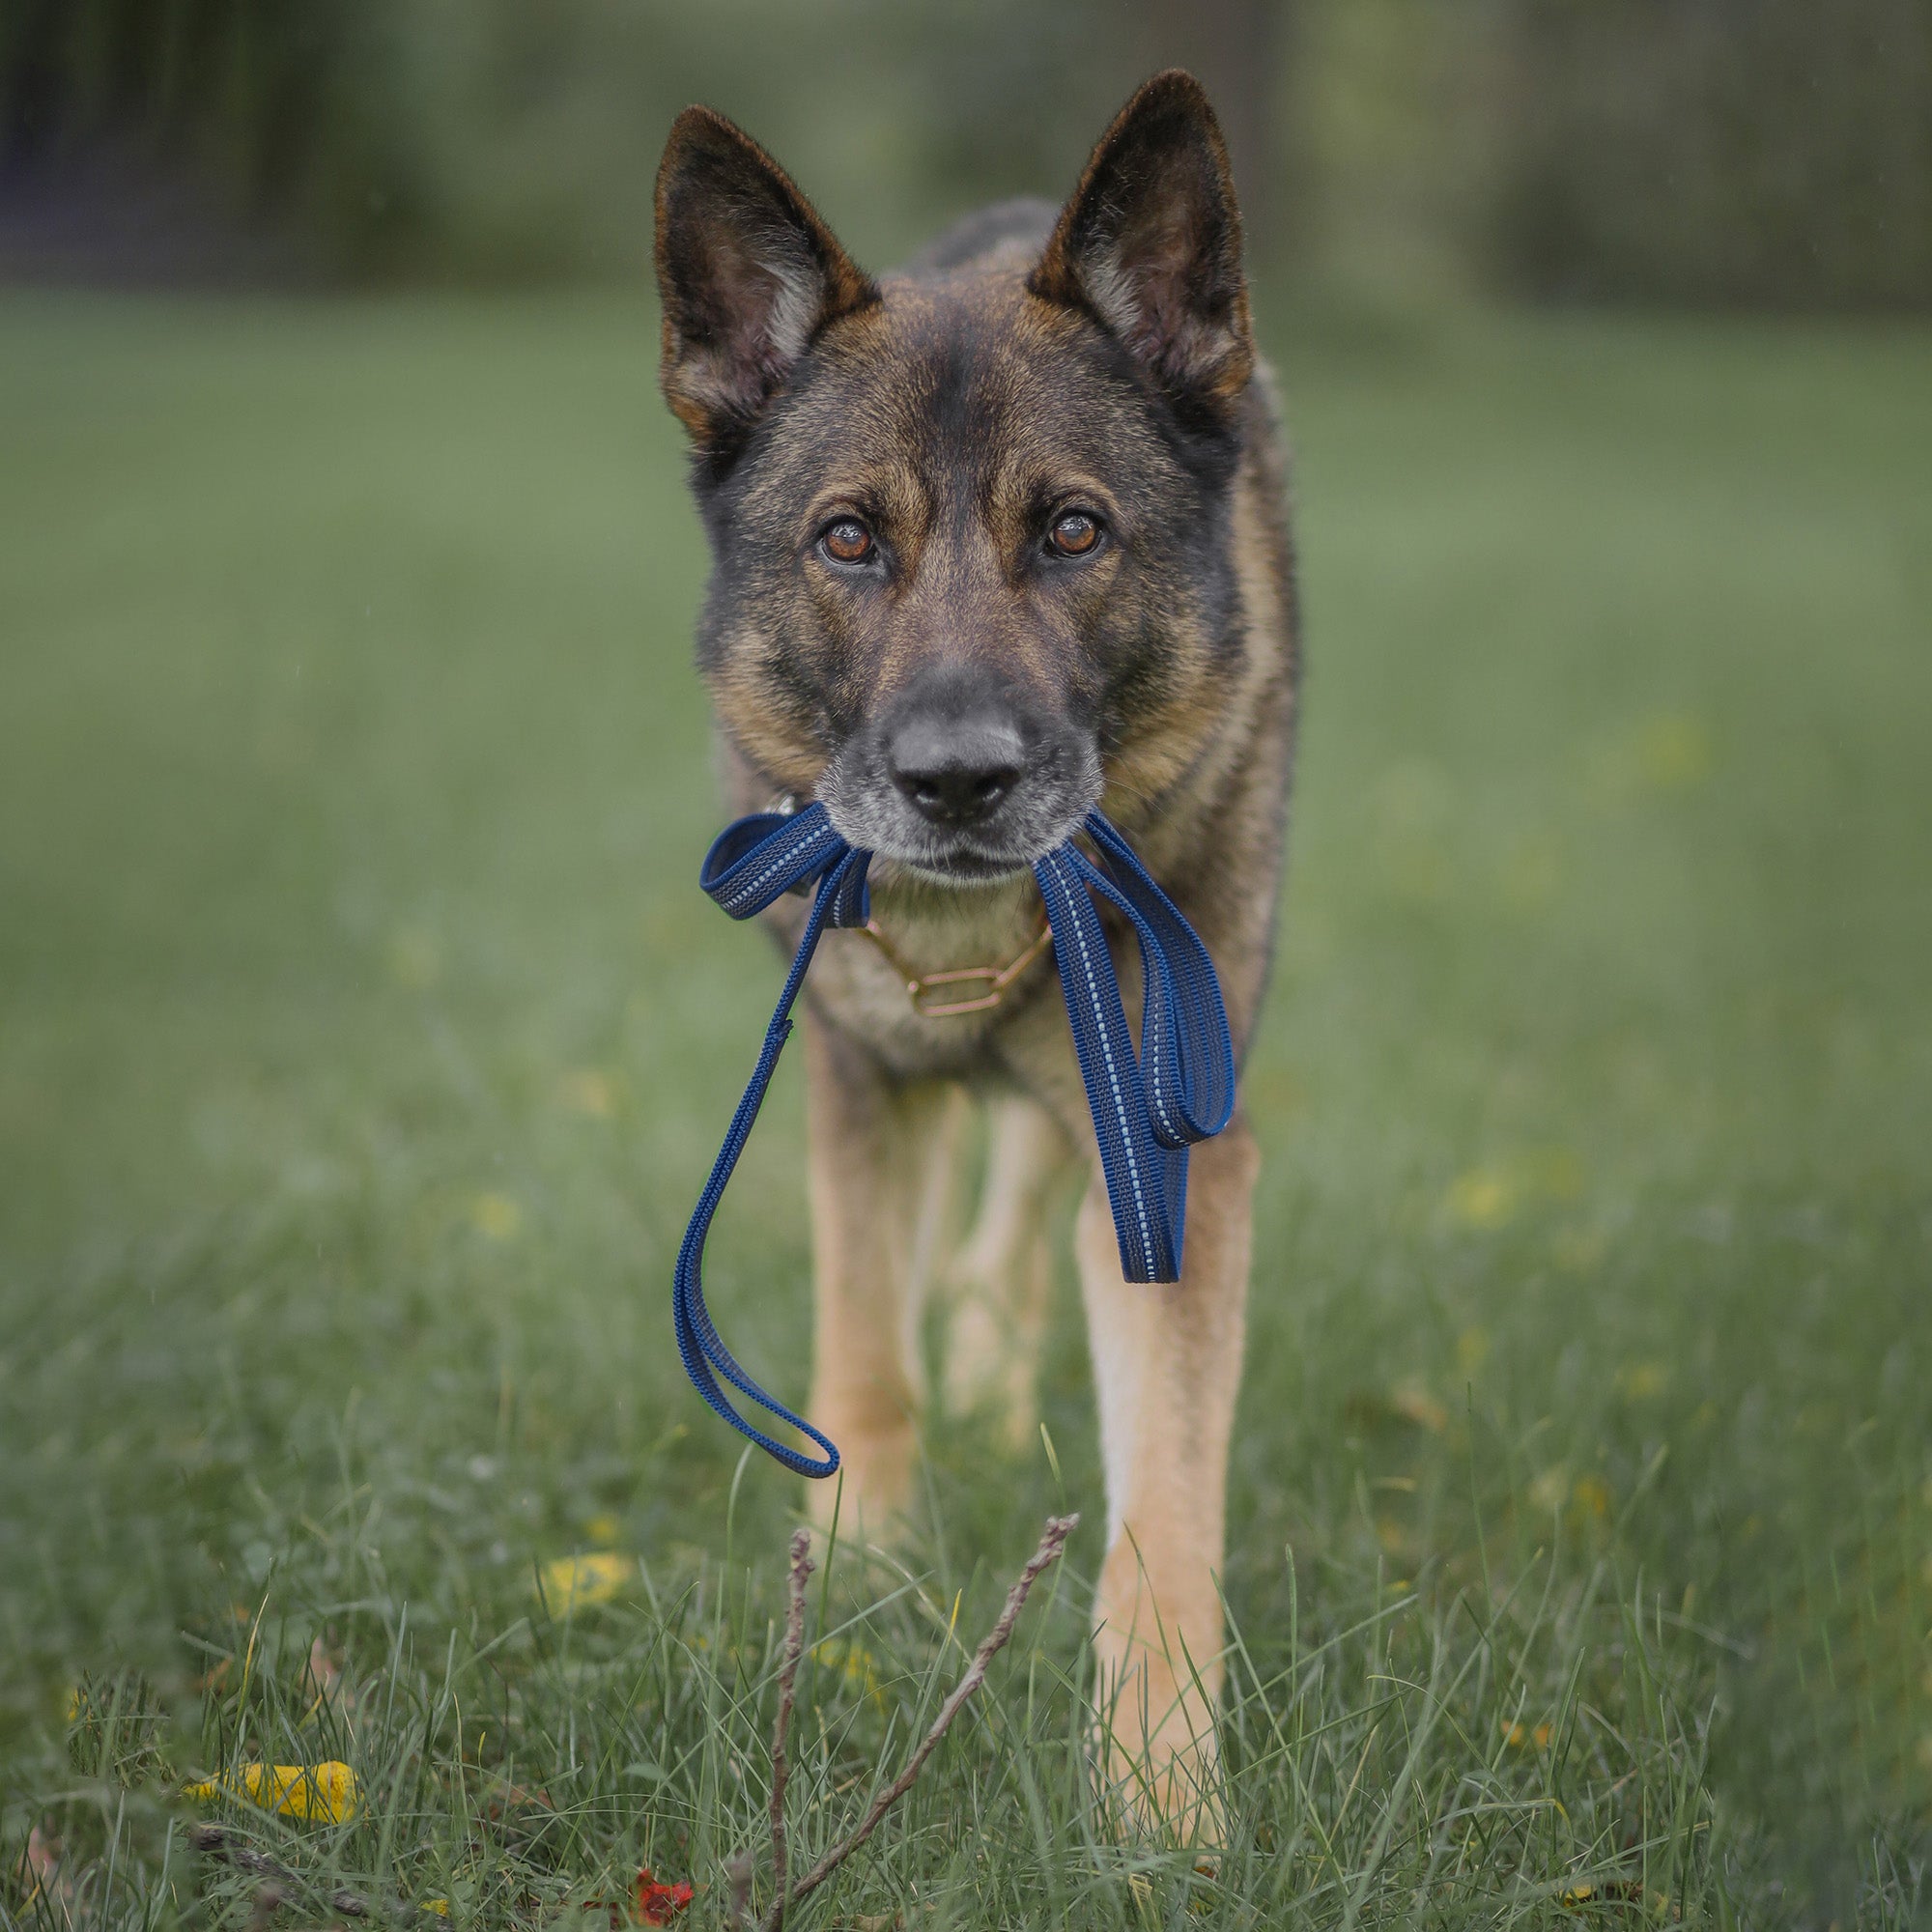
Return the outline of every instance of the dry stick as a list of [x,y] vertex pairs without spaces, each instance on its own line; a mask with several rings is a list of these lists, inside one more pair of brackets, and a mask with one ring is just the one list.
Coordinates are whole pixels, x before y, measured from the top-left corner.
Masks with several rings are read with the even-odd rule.
[[888,1809],[907,1792],[959,1711],[983,1681],[992,1659],[1008,1643],[1034,1582],[1059,1556],[1080,1519],[1075,1515],[1049,1519],[1038,1546],[1010,1590],[1001,1615],[897,1778],[874,1800],[857,1829],[835,1847],[786,1894],[781,1876],[778,1897],[763,1922],[762,1932],[779,1932],[786,1906],[798,1903],[814,1890],[870,1836]]
[[750,1925],[750,1904],[756,1863],[750,1852],[740,1848],[726,1859],[724,1866],[728,1888],[726,1923],[735,1932]]
[[[296,1873],[276,1859],[237,1842],[225,1828],[215,1824],[197,1824],[189,1828],[189,1844],[206,1856],[228,1862],[236,1868],[293,1889],[303,1883]],[[367,1918],[373,1915],[368,1901],[351,1890],[338,1889],[327,1893],[329,1907],[346,1918]]]
[[814,1567],[810,1556],[810,1533],[801,1527],[791,1540],[787,1612],[780,1679],[780,1697],[774,1731],[770,1816],[777,1900],[768,1922],[775,1932],[782,1923],[787,1892],[788,1850],[784,1811],[787,1776],[786,1741],[795,1696],[795,1684],[803,1647],[806,1587]]

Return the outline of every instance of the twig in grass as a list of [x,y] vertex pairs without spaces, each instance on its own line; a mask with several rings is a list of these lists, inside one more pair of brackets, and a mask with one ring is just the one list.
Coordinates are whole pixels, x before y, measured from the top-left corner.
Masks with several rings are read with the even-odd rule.
[[[272,1887],[298,1889],[301,1882],[294,1871],[275,1859],[236,1841],[225,1827],[206,1822],[190,1827],[189,1843],[199,1852],[270,1883],[257,1898],[258,1915]],[[338,1889],[327,1894],[329,1907],[346,1918],[366,1918],[373,1915],[369,1902],[352,1890]],[[267,1909],[274,1910],[279,1898]]]
[[770,1812],[776,1899],[768,1924],[776,1930],[782,1925],[788,1884],[788,1851],[784,1808],[787,1776],[786,1740],[795,1698],[796,1678],[803,1647],[806,1587],[814,1567],[810,1556],[810,1533],[802,1528],[794,1533],[791,1543],[785,1632],[779,1683],[780,1694],[774,1732]]
[[810,1895],[868,1839],[886,1813],[908,1791],[963,1705],[982,1684],[992,1660],[1009,1641],[1031,1589],[1040,1574],[1058,1559],[1080,1518],[1076,1515],[1049,1519],[1037,1548],[1011,1588],[1000,1616],[898,1776],[873,1801],[858,1827],[787,1891],[781,1867],[778,1894],[762,1924],[761,1932],[779,1932],[786,1909]]
[[724,1862],[728,1890],[726,1923],[735,1932],[751,1925],[750,1905],[756,1863],[749,1851],[740,1849],[729,1856]]

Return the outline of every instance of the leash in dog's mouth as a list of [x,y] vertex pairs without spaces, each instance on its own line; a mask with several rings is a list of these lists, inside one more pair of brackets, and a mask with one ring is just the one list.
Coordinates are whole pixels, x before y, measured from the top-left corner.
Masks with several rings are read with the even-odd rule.
[[[1126,1281],[1172,1284],[1180,1277],[1189,1146],[1220,1132],[1233,1115],[1236,1083],[1232,1040],[1217,976],[1205,945],[1110,821],[1094,810],[1081,827],[1098,861],[1068,840],[1037,859],[1032,867],[1046,909],[1047,926],[1008,966],[906,978],[915,1008],[933,1017],[987,1009],[1051,943],[1093,1121]],[[870,913],[867,851],[849,846],[817,802],[799,810],[761,812],[736,820],[714,840],[699,874],[702,889],[735,920],[753,917],[794,887],[816,882],[812,904],[757,1061],[684,1236],[674,1275],[673,1313],[680,1356],[695,1386],[714,1412],[798,1474],[823,1479],[839,1467],[839,1453],[830,1438],[765,1391],[730,1355],[705,1304],[700,1266],[710,1225],[755,1121],[791,1026],[792,1009],[826,926],[867,930],[885,948]],[[1095,894],[1124,915],[1139,941],[1145,982],[1140,1050],[1134,1049]],[[721,1381],[818,1445],[824,1456],[812,1458],[766,1435],[733,1406]],[[988,980],[990,998],[921,1006],[921,988]]]

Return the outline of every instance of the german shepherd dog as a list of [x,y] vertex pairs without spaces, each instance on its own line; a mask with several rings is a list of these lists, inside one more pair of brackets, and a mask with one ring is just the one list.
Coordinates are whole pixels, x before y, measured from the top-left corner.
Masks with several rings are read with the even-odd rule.
[[[1255,355],[1231,169],[1211,107],[1193,77],[1170,71],[1145,84],[1105,132],[1066,206],[1011,201],[965,218],[897,274],[867,275],[775,160],[727,120],[693,107],[673,124],[655,188],[665,396],[693,440],[692,482],[714,557],[696,656],[714,699],[730,805],[740,813],[817,799],[849,843],[872,851],[874,932],[830,933],[807,983],[808,1112],[817,1340],[809,1412],[844,1451],[843,1513],[878,1534],[907,1502],[922,1395],[916,1334],[929,1285],[951,1302],[945,1399],[1023,1444],[1035,1432],[1033,1368],[1050,1287],[1053,1207],[1064,1175],[1085,1178],[1074,1237],[1098,1395],[1109,1521],[1094,1639],[1113,1718],[1106,1769],[1133,1815],[1197,1835],[1211,1826],[1226,1464],[1241,1358],[1258,1150],[1242,1116],[1194,1151],[1182,1281],[1168,1287],[1124,1282],[1085,1097],[1029,863],[1065,838],[1096,804],[1122,830],[1208,945],[1221,977],[1237,1054],[1253,1029],[1269,958],[1291,770],[1298,654],[1282,449],[1270,381]],[[989,1133],[982,1197],[961,1248],[940,1253],[962,1092],[983,1101]],[[1110,931],[1129,1017],[1138,1025],[1139,958],[1124,922]],[[797,943],[807,905],[793,895],[766,915],[787,949]]]

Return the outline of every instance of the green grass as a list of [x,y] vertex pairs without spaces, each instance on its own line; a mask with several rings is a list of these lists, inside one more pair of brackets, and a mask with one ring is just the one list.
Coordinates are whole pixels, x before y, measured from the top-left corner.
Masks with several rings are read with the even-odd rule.
[[[1226,1727],[1234,1846],[1211,1880],[1153,1847],[1119,1851],[1083,1776],[1082,1629],[1102,1511],[1076,1297],[1063,1293],[1045,1370],[1049,1451],[1000,1467],[969,1427],[932,1427],[923,1528],[897,1574],[840,1555],[810,1619],[842,1645],[807,1667],[792,1818],[805,1858],[848,1827],[926,1718],[1051,1509],[1079,1506],[1086,1525],[907,1804],[799,1922],[942,1925],[1892,1924],[1922,1916],[1932,1786],[1932,916],[1925,859],[1932,807],[1932,336],[1819,327],[1307,315],[1276,340],[1297,441],[1310,667],[1287,923],[1247,1095],[1267,1151],[1226,1586],[1239,1636]],[[354,1763],[366,1802],[342,1827],[227,1814],[300,1875],[285,1923],[323,1923],[332,1883],[493,1925],[582,1918],[643,1864],[700,1888],[689,1923],[723,1923],[726,1857],[762,1848],[774,1625],[797,1487],[709,1420],[681,1380],[666,1308],[672,1251],[770,1008],[776,961],[696,894],[696,864],[717,815],[688,636],[704,559],[651,380],[651,317],[617,300],[287,304],[10,297],[0,314],[0,1924],[63,1922],[20,1864],[32,1826],[61,1837],[77,1914],[99,1925],[243,1924],[252,1883],[187,1851],[182,1782],[250,1760]],[[807,1301],[797,1067],[787,1068],[713,1245],[719,1318],[756,1372],[802,1395]],[[597,1548],[638,1559],[609,1604],[539,1595],[539,1567]],[[318,1702],[314,1643],[343,1673]]]

